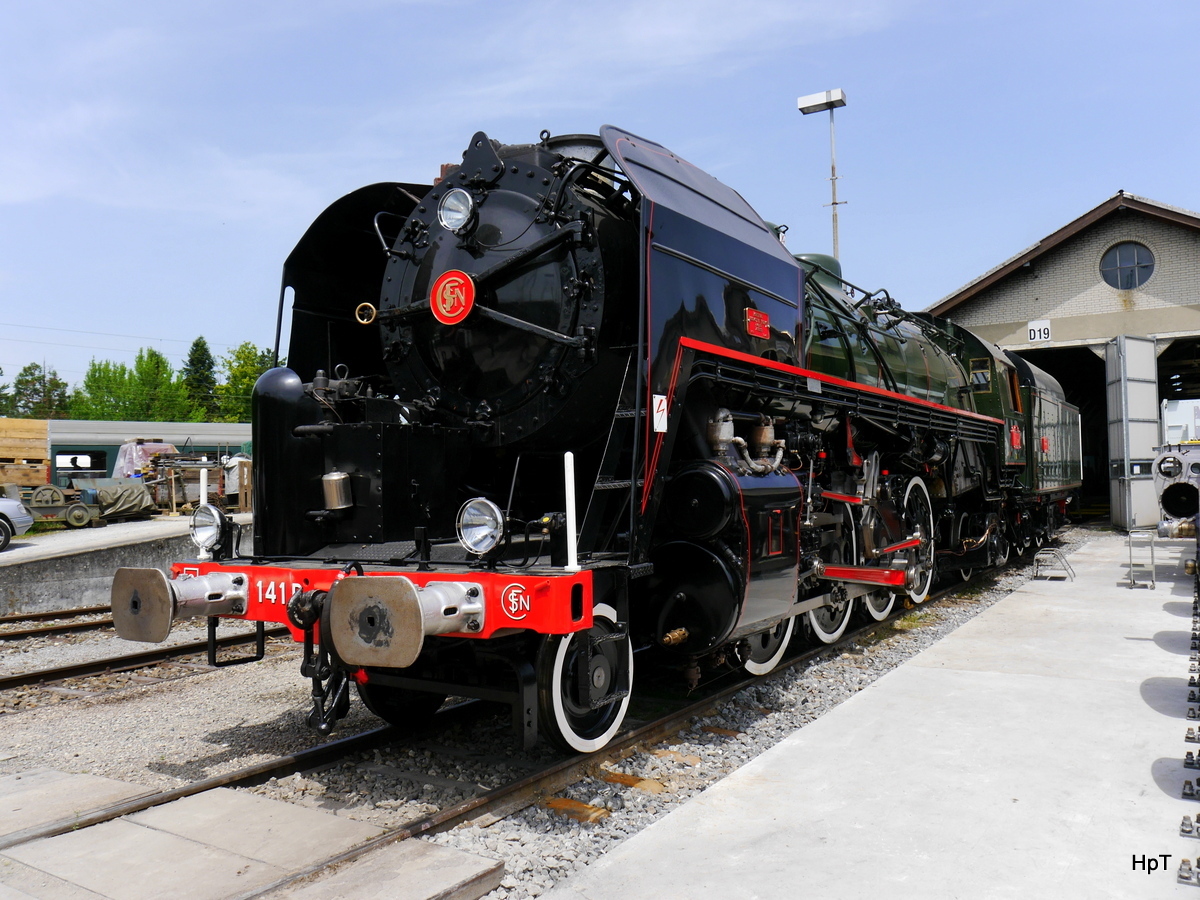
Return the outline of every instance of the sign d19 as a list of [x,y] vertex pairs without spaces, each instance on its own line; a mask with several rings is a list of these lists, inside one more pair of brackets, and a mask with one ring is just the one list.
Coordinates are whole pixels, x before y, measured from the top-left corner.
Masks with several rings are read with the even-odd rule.
[[1038,320],[1028,322],[1028,341],[1031,343],[1050,341],[1052,339],[1051,332],[1051,324],[1050,320]]

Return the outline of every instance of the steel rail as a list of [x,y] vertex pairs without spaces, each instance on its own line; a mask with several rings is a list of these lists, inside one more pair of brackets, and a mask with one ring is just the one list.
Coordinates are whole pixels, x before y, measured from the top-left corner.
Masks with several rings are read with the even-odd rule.
[[[119,672],[148,667],[180,657],[208,652],[208,644],[206,640],[157,648],[153,650],[102,659],[71,665],[0,676],[0,690],[4,690],[92,675]],[[219,637],[216,642],[218,647],[229,647],[253,642],[257,639],[254,632]],[[285,626],[265,630],[265,636],[279,636],[289,633]]]
[[100,629],[113,625],[113,618],[109,617],[85,622],[76,622],[48,625],[39,627],[13,630],[0,630],[0,641],[6,641]]
[[13,624],[26,622],[104,613],[109,612],[111,606],[105,605],[85,608],[62,610],[20,613],[11,615],[0,616],[0,625]]

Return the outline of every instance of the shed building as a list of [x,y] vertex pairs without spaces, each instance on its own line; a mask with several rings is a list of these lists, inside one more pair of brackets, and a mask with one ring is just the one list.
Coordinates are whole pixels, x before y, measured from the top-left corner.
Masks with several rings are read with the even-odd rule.
[[1200,396],[1200,214],[1121,192],[929,307],[927,311],[948,318],[1007,349],[1016,351],[1060,380],[1069,400],[1081,408],[1085,504],[1109,501],[1114,524],[1127,528],[1153,525],[1159,518],[1151,468],[1156,448],[1160,443],[1159,398],[1174,400]]

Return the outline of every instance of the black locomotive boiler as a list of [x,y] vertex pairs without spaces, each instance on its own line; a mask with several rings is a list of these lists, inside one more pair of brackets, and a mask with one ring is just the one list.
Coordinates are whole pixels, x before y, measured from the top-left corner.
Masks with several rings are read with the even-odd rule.
[[[327,732],[348,707],[351,681],[370,710],[400,726],[427,715],[449,694],[506,700],[526,745],[541,734],[571,752],[598,749],[620,728],[634,686],[635,651],[666,653],[693,682],[705,665],[738,665],[760,675],[777,666],[797,626],[821,642],[838,640],[853,612],[881,620],[900,596],[922,603],[939,572],[993,565],[1048,530],[1078,477],[1077,418],[1049,377],[961,330],[907,314],[885,294],[852,288],[829,257],[795,258],[739,194],[656,143],[607,126],[596,136],[543,136],[535,145],[502,145],[476,133],[457,166],[432,186],[382,182],[339,199],[313,223],[284,265],[284,289],[292,294],[288,365],[263,374],[254,395],[255,515],[250,548],[214,508],[200,507],[192,523],[200,558],[174,564],[171,578],[151,569],[119,569],[111,594],[118,631],[129,639],[162,641],[176,618],[199,615],[285,623],[306,648],[302,673],[313,680],[312,725]],[[1055,422],[1033,411],[1045,398]]]

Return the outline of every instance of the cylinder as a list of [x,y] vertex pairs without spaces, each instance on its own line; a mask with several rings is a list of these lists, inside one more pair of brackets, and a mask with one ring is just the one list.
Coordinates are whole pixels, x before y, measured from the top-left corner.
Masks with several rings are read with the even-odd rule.
[[1200,509],[1200,496],[1195,485],[1188,482],[1177,482],[1167,486],[1163,491],[1160,500],[1162,508],[1167,515],[1180,519],[1194,517]]
[[326,510],[333,510],[345,509],[353,506],[349,474],[334,470],[322,476],[322,485]]

